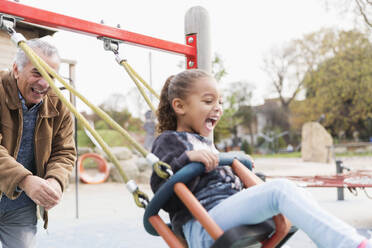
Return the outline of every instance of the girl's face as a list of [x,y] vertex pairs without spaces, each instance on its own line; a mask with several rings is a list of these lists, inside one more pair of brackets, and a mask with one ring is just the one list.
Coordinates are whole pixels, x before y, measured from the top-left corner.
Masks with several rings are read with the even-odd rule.
[[177,114],[178,119],[177,124],[177,131],[183,131],[196,133],[202,136],[207,137],[211,134],[221,117],[223,112],[222,107],[222,99],[218,89],[216,80],[214,78],[204,77],[196,80],[193,83],[192,89],[186,99],[182,100],[183,104],[181,114]]

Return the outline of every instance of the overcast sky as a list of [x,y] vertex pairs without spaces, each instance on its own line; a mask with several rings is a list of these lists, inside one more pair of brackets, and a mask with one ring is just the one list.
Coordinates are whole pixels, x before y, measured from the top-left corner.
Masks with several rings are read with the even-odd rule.
[[[107,25],[114,26],[120,24],[122,29],[184,44],[184,15],[190,7],[198,5],[203,6],[208,12],[210,16],[212,39],[212,51],[219,54],[223,60],[228,73],[223,82],[227,83],[242,80],[248,81],[254,84],[256,88],[253,94],[255,104],[263,103],[264,97],[273,96],[268,89],[268,81],[261,69],[263,56],[274,46],[278,47],[295,38],[301,38],[304,34],[318,30],[323,27],[331,27],[347,29],[352,27],[352,20],[341,16],[337,11],[326,10],[323,0],[236,0],[228,1],[208,0],[204,1],[188,0],[156,0],[116,1],[112,0],[98,1],[84,1],[68,0],[62,1],[36,0],[20,1],[20,3],[91,21],[98,22],[103,19]],[[104,51],[102,41],[86,36],[60,30],[54,37],[52,41],[59,49],[62,57],[77,61],[77,89],[97,105],[108,99],[110,95],[118,93],[126,94],[133,85],[123,68],[118,65],[110,52]],[[154,88],[159,92],[163,83],[168,76],[180,71],[179,63],[184,57],[157,51],[152,51],[152,76]],[[120,54],[126,57],[131,65],[145,80],[149,80],[149,50],[124,44],[120,46]],[[82,103],[78,105],[80,111],[88,109]]]

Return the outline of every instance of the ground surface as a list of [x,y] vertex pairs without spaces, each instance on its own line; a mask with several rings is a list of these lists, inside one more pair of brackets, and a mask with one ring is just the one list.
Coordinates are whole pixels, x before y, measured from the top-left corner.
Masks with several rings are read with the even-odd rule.
[[[142,225],[143,210],[136,206],[131,195],[122,184],[112,183],[105,183],[97,185],[80,184],[78,188],[79,196],[78,202],[79,208],[79,218],[76,220],[76,190],[74,184],[70,185],[65,193],[61,204],[50,211],[50,223],[48,231],[44,231],[40,225],[38,235],[38,248],[78,248],[82,247],[97,248],[114,248],[147,247],[159,248],[167,247],[161,238],[148,235]],[[345,191],[345,201],[337,201],[336,188],[314,188],[309,189],[321,206],[355,227],[366,236],[372,236],[372,200],[368,199],[361,191],[357,197]],[[268,175],[282,176],[289,175],[304,175],[331,174],[335,173],[335,164],[304,163],[299,159],[263,159],[256,159],[256,171],[263,172]],[[312,248],[316,247],[304,233],[299,230],[287,244],[292,248]],[[367,156],[362,158],[350,158],[344,159],[344,164],[355,169],[372,169],[372,158]],[[141,189],[151,197],[152,195],[148,185],[140,185]],[[367,191],[372,195],[372,188]]]

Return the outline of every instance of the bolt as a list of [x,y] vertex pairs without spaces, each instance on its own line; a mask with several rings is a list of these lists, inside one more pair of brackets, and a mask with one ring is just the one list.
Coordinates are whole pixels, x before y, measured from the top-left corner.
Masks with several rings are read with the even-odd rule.
[[188,64],[191,69],[194,65],[194,62],[193,61],[189,61],[189,63]]
[[194,40],[193,37],[189,37],[188,40],[188,41],[189,44],[193,43]]

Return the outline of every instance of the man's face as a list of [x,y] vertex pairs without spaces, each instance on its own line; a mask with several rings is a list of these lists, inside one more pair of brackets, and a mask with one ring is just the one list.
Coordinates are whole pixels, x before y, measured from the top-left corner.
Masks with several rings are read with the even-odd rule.
[[[34,105],[39,103],[47,93],[50,88],[48,82],[44,79],[36,68],[30,61],[20,72],[16,64],[13,65],[13,69],[14,75],[17,81],[17,85],[20,92],[22,96],[26,102],[26,106],[30,107]],[[59,68],[59,60],[56,56],[48,57],[42,54],[39,50],[34,51],[52,68],[57,72]]]

